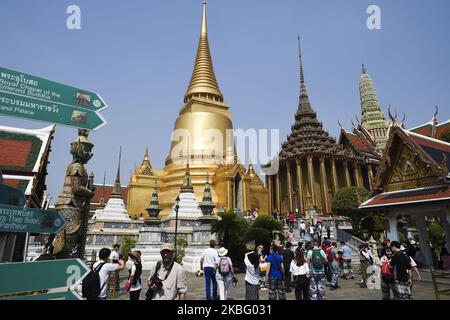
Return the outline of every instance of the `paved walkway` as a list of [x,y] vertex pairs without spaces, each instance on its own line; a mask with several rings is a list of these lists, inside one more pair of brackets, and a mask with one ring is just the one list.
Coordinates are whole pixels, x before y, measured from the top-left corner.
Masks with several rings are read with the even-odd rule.
[[[356,278],[347,280],[339,279],[341,288],[337,290],[329,290],[328,284],[326,290],[326,300],[381,300],[381,290],[373,289],[361,288],[358,283],[361,277],[356,274]],[[435,300],[435,294],[429,273],[422,273],[423,281],[415,281],[413,291],[414,300]],[[205,282],[204,277],[197,277],[195,274],[187,273],[187,282],[188,288],[187,299],[192,300],[205,300]],[[230,292],[231,298],[235,300],[245,300],[245,282],[244,278],[245,274],[237,274],[238,283],[236,287],[231,287]],[[149,271],[144,271],[142,276],[143,284],[143,288],[140,295],[141,299],[145,299],[145,293],[147,290],[147,280],[149,276]],[[115,299],[122,300],[130,299],[128,293],[121,291]],[[260,300],[268,300],[268,290],[260,290]],[[121,288],[123,288],[128,272],[121,272]],[[285,294],[288,300],[295,300],[295,294],[293,292]],[[450,283],[440,285],[439,289],[450,289]],[[450,296],[445,296],[440,298],[449,300]]]

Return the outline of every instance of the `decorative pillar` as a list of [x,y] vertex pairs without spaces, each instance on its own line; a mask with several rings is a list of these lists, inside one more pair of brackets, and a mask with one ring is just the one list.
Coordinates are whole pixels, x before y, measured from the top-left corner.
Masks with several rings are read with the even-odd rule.
[[368,174],[370,190],[371,192],[373,191],[373,187],[372,184],[374,180],[374,177],[372,167],[369,163],[367,167],[368,171]]
[[347,160],[344,161],[345,173],[346,183],[347,187],[350,187],[351,186],[351,182],[349,170],[349,165]]
[[303,193],[303,185],[302,180],[303,182],[301,163],[301,159],[297,159],[296,161],[297,171],[297,178],[299,197],[299,209],[301,212],[303,208],[304,210]]
[[313,160],[312,156],[308,156],[307,158],[308,172],[308,178],[310,190],[311,195],[312,199],[313,206],[317,206],[315,194],[314,185],[314,177],[313,164]]
[[326,174],[325,169],[325,162],[324,158],[320,158],[320,169],[321,183],[323,196],[322,198],[324,203],[323,210],[324,208],[324,212],[322,213],[328,212],[330,211],[329,207],[328,190],[328,186]]
[[426,266],[433,266],[433,260],[431,248],[429,243],[429,239],[427,229],[425,218],[425,215],[420,214],[416,214],[414,217],[416,224],[418,230],[419,236],[420,247],[424,257]]
[[286,163],[287,175],[288,185],[289,203],[289,210],[290,212],[294,211],[293,193],[293,189],[291,177],[291,170],[290,161],[287,161]]
[[388,239],[391,241],[399,241],[399,238],[397,224],[397,218],[395,214],[390,214],[389,217],[389,230],[387,234]]
[[356,182],[357,186],[363,188],[364,186],[362,175],[361,168],[359,163],[356,163],[355,166],[355,170]]
[[233,210],[232,205],[232,200],[233,196],[231,190],[232,192],[231,187],[231,182],[230,179],[227,183],[227,195],[228,193],[227,200],[227,206],[228,210]]
[[338,182],[337,175],[335,159],[331,159],[332,173],[331,171],[332,175],[333,189],[333,194],[335,195],[339,188],[338,186]]
[[278,211],[281,215],[281,196],[280,179],[280,174],[281,166],[280,169],[277,173],[276,176],[276,190],[277,208]]
[[272,214],[273,210],[273,196],[272,179],[272,175],[268,175],[266,176],[269,193],[269,198],[268,202],[269,206],[269,210],[268,214]]

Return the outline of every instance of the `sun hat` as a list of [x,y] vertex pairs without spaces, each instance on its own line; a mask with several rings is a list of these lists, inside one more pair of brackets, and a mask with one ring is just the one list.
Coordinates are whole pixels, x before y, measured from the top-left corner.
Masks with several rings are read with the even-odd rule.
[[228,251],[226,248],[222,247],[219,249],[218,255],[222,257],[227,255]]
[[132,251],[128,253],[128,256],[132,258],[135,258],[136,260],[140,260],[140,254],[136,251]]
[[173,244],[169,243],[166,243],[162,244],[160,248],[160,252],[164,251],[165,250],[174,251],[174,247]]

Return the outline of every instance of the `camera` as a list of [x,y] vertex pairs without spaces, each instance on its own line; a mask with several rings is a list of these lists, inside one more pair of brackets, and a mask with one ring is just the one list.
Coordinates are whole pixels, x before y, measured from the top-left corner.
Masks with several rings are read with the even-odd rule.
[[162,289],[163,285],[162,280],[155,274],[150,280],[151,285],[155,285],[157,287],[153,290],[158,290]]

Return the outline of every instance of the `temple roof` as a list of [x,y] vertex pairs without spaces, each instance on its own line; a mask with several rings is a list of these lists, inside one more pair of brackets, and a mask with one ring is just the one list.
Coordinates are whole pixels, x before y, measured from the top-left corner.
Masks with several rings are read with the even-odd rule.
[[411,205],[417,205],[421,203],[429,205],[433,202],[442,201],[448,202],[450,199],[450,185],[440,185],[442,186],[437,186],[390,192],[384,192],[369,199],[360,206],[361,209],[370,209],[387,207],[388,206]]
[[150,162],[148,152],[148,148],[147,146],[143,161],[139,168],[136,169],[134,173],[134,174],[138,175],[142,175],[153,176],[154,174],[153,169]]
[[185,103],[188,101],[194,96],[198,95],[207,98],[213,98],[214,100],[223,101],[223,97],[221,93],[215,76],[208,40],[206,16],[206,1],[204,0],[203,2],[201,31],[194,68],[190,82],[184,98]]
[[300,37],[299,39],[300,80],[300,93],[298,109],[295,115],[295,123],[291,127],[291,133],[283,144],[279,154],[280,160],[296,158],[314,154],[326,155],[332,157],[355,157],[341,146],[336,143],[335,139],[329,136],[329,133],[324,130],[322,124],[317,118],[316,112],[313,109],[309,100],[304,77],[301,53],[300,44]]
[[405,131],[414,142],[422,148],[424,152],[428,154],[434,161],[437,164],[441,166],[445,164],[447,168],[450,172],[450,144],[440,140],[428,137],[409,131]]
[[0,169],[3,173],[4,183],[13,187],[21,189],[26,195],[30,195],[34,192],[35,180],[41,175],[45,181],[48,154],[50,151],[50,145],[55,129],[55,124],[48,127],[34,130],[3,126],[0,126]]

